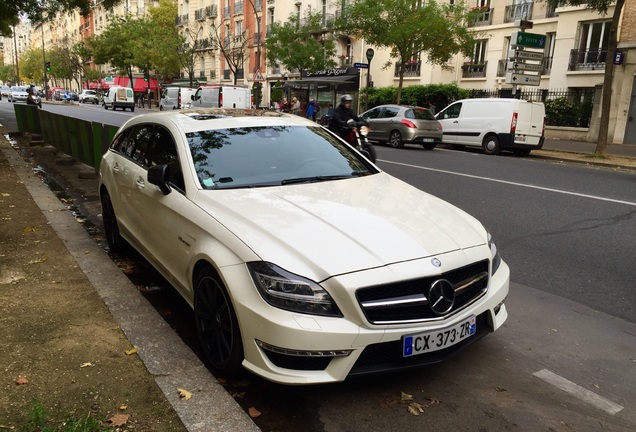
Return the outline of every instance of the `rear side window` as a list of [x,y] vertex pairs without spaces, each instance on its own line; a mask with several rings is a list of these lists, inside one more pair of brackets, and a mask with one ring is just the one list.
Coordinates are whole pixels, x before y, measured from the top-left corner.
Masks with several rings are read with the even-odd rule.
[[387,107],[382,114],[382,118],[391,118],[396,117],[399,111],[399,108],[393,107]]
[[363,118],[369,119],[373,119],[378,118],[379,115],[382,109],[380,108],[374,108],[363,115]]

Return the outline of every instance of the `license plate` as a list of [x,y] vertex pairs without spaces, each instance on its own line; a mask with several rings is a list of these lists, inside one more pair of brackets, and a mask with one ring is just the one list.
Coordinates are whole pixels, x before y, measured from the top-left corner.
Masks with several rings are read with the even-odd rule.
[[515,137],[514,141],[517,142],[521,142],[525,143],[527,140],[525,135],[515,135]]
[[422,141],[425,142],[432,142],[435,140],[432,138],[423,138]]
[[475,334],[476,330],[476,320],[475,316],[471,316],[466,319],[451,327],[439,330],[428,332],[424,332],[412,335],[403,336],[403,356],[407,357],[441,350],[456,344],[465,339]]

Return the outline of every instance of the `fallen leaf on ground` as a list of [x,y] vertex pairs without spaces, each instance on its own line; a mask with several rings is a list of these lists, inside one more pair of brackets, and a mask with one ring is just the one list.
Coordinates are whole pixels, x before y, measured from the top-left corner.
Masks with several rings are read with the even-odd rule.
[[184,398],[185,400],[189,400],[192,396],[191,392],[188,391],[184,389],[180,389],[180,387],[178,390],[180,399],[181,398]]
[[5,197],[9,197],[12,196],[8,193],[2,193],[2,196]]
[[128,355],[132,355],[137,353],[138,352],[137,348],[134,347],[130,349],[125,351],[125,354]]
[[496,386],[495,388],[497,392],[503,392],[507,391],[506,389],[502,387]]
[[120,405],[119,408],[119,410],[123,411],[127,409],[127,405]]
[[413,400],[413,396],[410,394],[406,394],[408,393],[401,392],[401,400],[402,402],[411,401]]
[[420,404],[416,402],[414,402],[408,405],[408,412],[413,415],[415,416],[419,416],[420,414],[424,412],[424,407]]
[[29,381],[28,380],[25,376],[20,375],[15,381],[16,385],[23,385],[28,384]]
[[26,227],[22,230],[24,233],[35,232],[39,231],[39,228],[35,227]]
[[255,418],[260,416],[261,414],[262,413],[253,407],[250,407],[248,410],[250,417]]
[[91,367],[95,365],[89,362],[85,362],[87,363],[82,363],[80,366],[80,368]]
[[232,397],[235,398],[243,398],[245,396],[246,392],[234,392],[233,394],[232,392]]
[[114,415],[108,419],[108,422],[113,426],[117,427],[125,425],[127,423],[129,416],[128,414],[116,414]]
[[44,262],[48,260],[48,258],[39,258],[41,259],[33,260],[26,263],[29,265],[36,264]]
[[436,405],[440,404],[440,401],[438,399],[434,398],[426,398],[431,401],[431,405]]

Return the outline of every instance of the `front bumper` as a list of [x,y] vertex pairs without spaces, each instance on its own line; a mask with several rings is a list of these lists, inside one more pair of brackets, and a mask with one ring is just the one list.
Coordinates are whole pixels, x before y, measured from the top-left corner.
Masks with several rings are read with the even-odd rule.
[[[223,269],[223,276],[230,287],[243,287],[232,291],[233,302],[239,319],[245,355],[243,366],[254,373],[275,382],[287,384],[313,384],[343,381],[349,376],[404,369],[441,361],[499,328],[507,318],[507,311],[503,303],[509,291],[509,267],[503,261],[494,276],[490,278],[487,291],[475,301],[447,318],[408,324],[373,325],[368,322],[356,300],[354,287],[363,286],[371,280],[381,282],[395,277],[396,272],[407,277],[421,271],[421,263],[401,263],[401,264],[333,278],[321,284],[330,293],[344,314],[344,318],[321,317],[285,311],[268,305],[261,299],[244,267],[238,266]],[[472,315],[477,318],[477,332],[460,343],[439,351],[407,357],[402,357],[402,336],[439,330],[461,322]],[[439,258],[446,262],[453,261],[448,257]]]

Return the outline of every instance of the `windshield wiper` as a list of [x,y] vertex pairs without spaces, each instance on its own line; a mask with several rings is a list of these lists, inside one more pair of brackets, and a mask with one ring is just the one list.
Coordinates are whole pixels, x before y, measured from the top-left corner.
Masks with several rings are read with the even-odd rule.
[[288,179],[281,181],[281,185],[285,185],[298,183],[317,182],[336,180],[352,178],[353,176],[351,173],[346,175],[333,175],[321,176],[323,175],[316,176],[296,178]]

